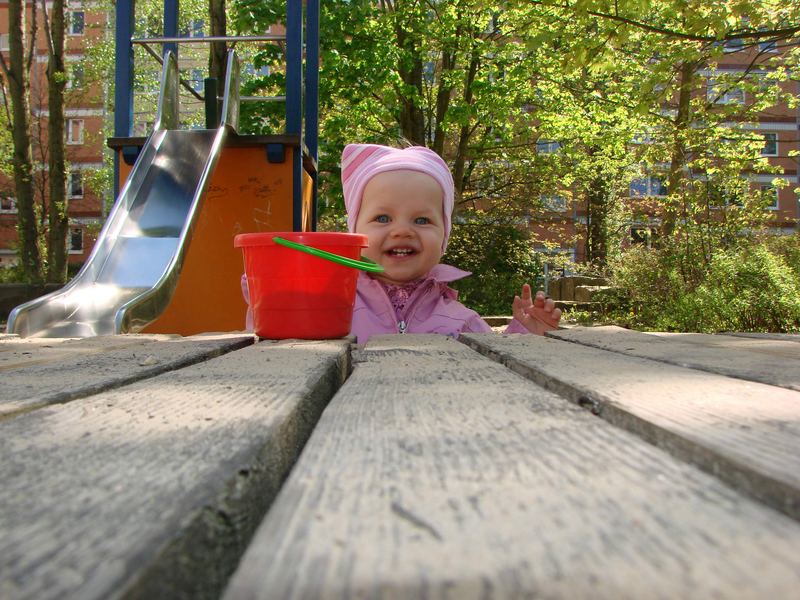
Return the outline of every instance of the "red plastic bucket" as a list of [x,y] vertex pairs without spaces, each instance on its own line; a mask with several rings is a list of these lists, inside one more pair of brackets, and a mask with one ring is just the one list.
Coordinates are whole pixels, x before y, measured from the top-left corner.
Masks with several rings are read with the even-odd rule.
[[368,246],[368,236],[358,234],[327,232],[271,232],[240,234],[235,237],[233,246],[242,248],[255,332],[259,337],[271,339],[327,339],[343,337],[350,332],[357,280],[359,271],[297,250],[278,245],[271,239],[276,236],[354,259],[360,259],[361,249]]

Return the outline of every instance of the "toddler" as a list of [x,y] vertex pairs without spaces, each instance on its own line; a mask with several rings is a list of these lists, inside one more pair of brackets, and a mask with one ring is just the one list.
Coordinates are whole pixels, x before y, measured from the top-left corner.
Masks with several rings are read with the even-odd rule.
[[[445,251],[451,228],[451,215],[454,205],[454,182],[446,163],[434,152],[424,147],[414,146],[402,149],[370,144],[352,144],[345,147],[342,156],[342,179],[349,231],[366,235],[370,244],[361,254],[384,267],[384,273],[375,274],[359,273],[351,332],[362,345],[373,335],[396,333],[434,333],[455,336],[463,332],[492,332],[491,328],[480,316],[457,301],[457,292],[446,284],[471,274],[439,262]],[[520,296],[515,296],[512,305],[513,318],[504,333],[543,333],[558,327],[561,311],[540,291],[532,299],[530,285],[524,284]],[[243,292],[249,303],[246,279],[242,276]],[[247,327],[252,330],[252,313],[248,308]]]
[[[372,335],[390,333],[436,333],[455,336],[463,332],[490,332],[491,328],[480,316],[457,301],[457,292],[446,284],[471,274],[439,262],[446,248],[451,228],[451,215],[454,204],[454,182],[446,163],[434,151],[416,146],[401,149],[369,144],[350,144],[344,150],[342,156],[342,179],[349,231],[366,235],[370,243],[362,254],[385,268],[381,274],[359,274],[351,334],[356,335],[359,343],[365,343]],[[561,311],[540,291],[532,299],[530,286],[526,283],[512,304],[513,319],[504,333],[543,333],[558,327]]]

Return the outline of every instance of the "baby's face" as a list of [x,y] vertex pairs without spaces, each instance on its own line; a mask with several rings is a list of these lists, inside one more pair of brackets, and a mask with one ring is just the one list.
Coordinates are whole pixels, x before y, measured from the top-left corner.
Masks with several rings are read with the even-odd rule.
[[369,247],[362,253],[368,258],[383,266],[385,270],[378,278],[393,284],[402,284],[424,276],[441,260],[444,235],[443,202],[443,192],[436,180],[426,174],[409,170],[401,170],[378,174],[370,180],[365,188],[360,211],[354,232],[367,235],[369,239]]

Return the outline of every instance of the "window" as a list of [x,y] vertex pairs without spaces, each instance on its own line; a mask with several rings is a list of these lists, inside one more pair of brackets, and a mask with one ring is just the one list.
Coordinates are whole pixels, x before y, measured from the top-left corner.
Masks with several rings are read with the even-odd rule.
[[760,191],[765,194],[769,194],[770,203],[769,201],[766,205],[766,208],[770,210],[778,210],[778,195],[779,191],[778,188],[768,184],[760,185]]
[[68,252],[72,254],[81,254],[83,251],[83,230],[79,227],[70,228],[68,239]]
[[70,35],[83,35],[85,27],[85,15],[84,11],[72,11],[69,15],[69,22],[68,31]]
[[191,21],[189,28],[190,28],[189,34],[191,36],[189,37],[200,38],[204,37],[204,19],[195,19]]
[[543,207],[547,210],[553,212],[565,212],[567,209],[567,200],[564,196],[556,195],[544,195],[540,197]]
[[536,147],[537,153],[542,154],[549,154],[556,153],[561,147],[560,142],[551,140],[541,139],[536,142]]
[[248,78],[263,77],[269,76],[270,72],[270,68],[267,64],[262,66],[257,69],[252,63],[247,63],[244,67],[243,72]]
[[642,245],[648,248],[651,248],[656,232],[652,227],[641,225],[635,225],[630,228],[630,243],[635,244]]
[[190,84],[193,90],[199,93],[202,93],[204,89],[204,70],[197,68],[191,70],[191,75]]
[[773,39],[761,40],[758,45],[761,52],[778,52],[777,40]]
[[79,144],[83,144],[84,134],[84,121],[81,119],[68,119],[67,126],[67,144],[71,144],[75,145]]
[[651,196],[667,196],[667,187],[662,177],[653,175],[648,176],[632,180],[629,186],[629,196],[635,198],[639,198]]
[[17,211],[16,202],[14,198],[5,196],[0,196],[0,213],[16,213]]
[[69,71],[69,76],[66,85],[66,89],[70,90],[75,89],[81,89],[84,85],[84,67],[80,64],[74,64]]
[[635,134],[631,141],[634,144],[640,145],[649,144],[653,144],[655,140],[654,136],[651,132],[643,131]]
[[73,171],[69,173],[68,190],[68,198],[82,198],[84,194],[82,177],[82,173],[79,171]]
[[9,34],[7,33],[2,33],[4,34],[0,34],[0,51],[8,51],[9,49]]
[[763,133],[764,141],[764,146],[761,150],[761,156],[778,156],[778,148],[777,133]]
[[722,84],[718,83],[713,79],[709,79],[707,87],[707,99],[717,104],[744,104],[744,92],[741,88],[733,87],[728,84]]
[[741,38],[734,38],[736,39],[731,39],[724,42],[724,52],[729,53],[741,51],[744,47],[744,40]]

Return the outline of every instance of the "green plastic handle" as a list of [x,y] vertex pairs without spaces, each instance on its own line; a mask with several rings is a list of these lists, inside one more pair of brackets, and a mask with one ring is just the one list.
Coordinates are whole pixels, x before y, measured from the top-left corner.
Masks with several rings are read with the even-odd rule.
[[349,267],[369,272],[380,273],[384,272],[384,268],[376,263],[372,262],[366,262],[348,258],[312,247],[275,236],[272,239],[276,244],[297,250]]

